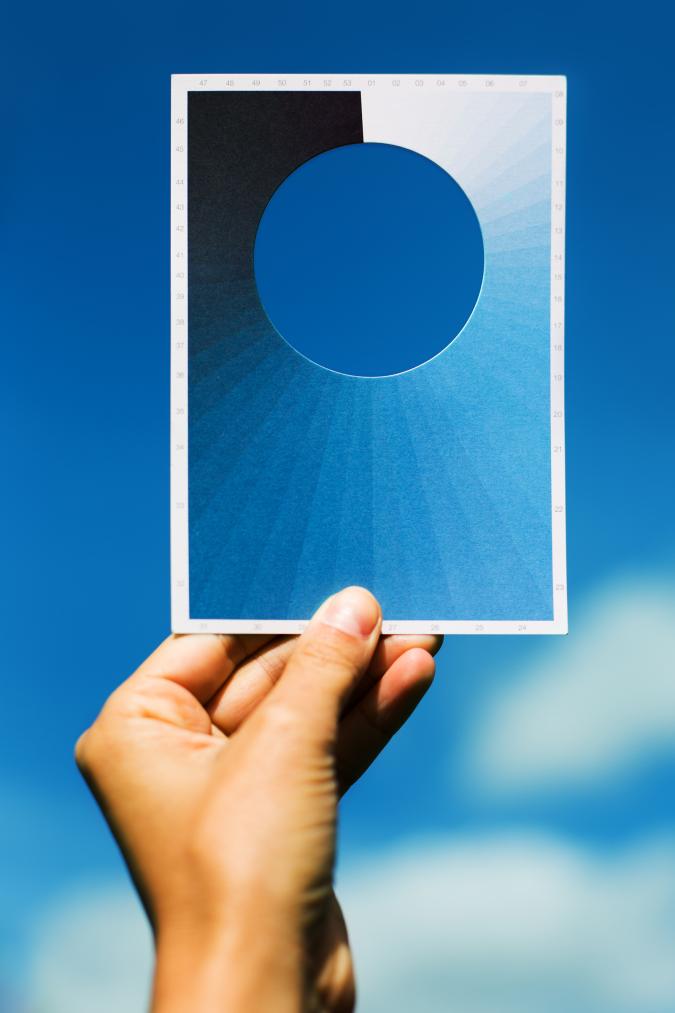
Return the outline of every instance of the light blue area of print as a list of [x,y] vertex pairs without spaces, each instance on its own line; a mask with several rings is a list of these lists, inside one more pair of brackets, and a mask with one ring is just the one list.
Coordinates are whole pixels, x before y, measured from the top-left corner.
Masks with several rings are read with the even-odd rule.
[[242,303],[241,331],[234,337],[218,333],[218,319],[208,320],[204,350],[190,361],[190,608],[193,618],[307,619],[325,596],[352,582],[370,587],[380,600],[389,620],[544,620],[552,618],[549,349],[550,295],[550,97],[531,96],[538,103],[525,147],[501,145],[488,173],[483,152],[474,198],[485,245],[485,277],[477,306],[460,336],[438,356],[405,374],[388,377],[346,377],[304,360]]

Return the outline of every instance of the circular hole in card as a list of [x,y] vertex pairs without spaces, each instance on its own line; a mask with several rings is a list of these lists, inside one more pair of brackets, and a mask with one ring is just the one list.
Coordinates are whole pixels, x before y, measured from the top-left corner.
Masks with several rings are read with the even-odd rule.
[[254,272],[261,302],[275,329],[297,352],[321,366],[347,375],[375,377],[401,373],[430,360],[448,346],[464,327],[478,298],[484,273],[484,252],[480,224],[467,196],[455,180],[436,163],[406,148],[383,143],[362,143],[330,149],[299,166],[275,191],[259,223],[254,250]]

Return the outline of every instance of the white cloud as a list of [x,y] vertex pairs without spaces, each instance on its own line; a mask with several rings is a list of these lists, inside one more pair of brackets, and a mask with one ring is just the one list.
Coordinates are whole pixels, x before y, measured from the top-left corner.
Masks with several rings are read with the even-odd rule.
[[469,734],[465,770],[474,784],[495,792],[517,792],[599,781],[648,760],[661,752],[675,752],[675,587],[663,581],[630,581],[609,586],[590,603],[566,639],[550,640],[538,661],[494,696]]
[[360,1010],[364,1013],[568,1013],[662,1013],[675,1009],[675,841],[657,842],[615,858],[601,857],[554,839],[519,835],[419,842],[385,856],[378,856],[343,876],[339,884],[356,959]]
[[[675,839],[661,838],[615,855],[592,852],[555,838],[524,833],[415,841],[389,853],[377,853],[339,877],[338,890],[346,910],[357,967],[361,1013],[647,1013],[670,1013],[675,1007]],[[33,1013],[139,1013],[146,1010],[152,961],[151,935],[129,885],[81,886],[49,909],[37,928],[27,979],[26,1007]]]
[[153,950],[149,926],[131,887],[125,883],[82,885],[50,906],[39,921],[34,937],[27,983],[27,1008],[33,1013],[147,1013]]

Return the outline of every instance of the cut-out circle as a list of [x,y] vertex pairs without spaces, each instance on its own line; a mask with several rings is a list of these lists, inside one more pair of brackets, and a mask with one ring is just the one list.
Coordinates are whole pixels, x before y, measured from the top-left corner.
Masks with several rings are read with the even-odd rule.
[[302,164],[276,189],[262,216],[257,231],[254,252],[254,272],[261,302],[276,331],[300,354],[326,369],[354,376],[385,376],[404,372],[433,358],[451,343],[468,321],[481,289],[484,269],[484,251],[480,225],[470,200],[456,181],[435,162],[407,148],[381,143],[360,143],[331,149]]

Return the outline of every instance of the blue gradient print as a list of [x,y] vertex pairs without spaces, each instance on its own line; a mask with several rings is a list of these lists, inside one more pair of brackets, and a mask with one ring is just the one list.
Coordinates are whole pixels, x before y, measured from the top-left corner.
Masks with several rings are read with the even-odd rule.
[[[190,358],[190,606],[192,618],[306,619],[326,595],[349,583],[364,584],[380,598],[386,620],[552,619],[549,354],[551,95],[464,95],[449,106],[446,167],[469,196],[480,220],[485,250],[485,276],[477,305],[460,335],[435,358],[403,374],[383,377],[347,377],[319,367],[291,349],[247,297],[235,340],[220,331],[217,318],[203,314],[208,340],[198,335],[200,351]],[[432,122],[435,144],[439,163],[446,152],[442,130]],[[208,303],[210,290],[197,286],[196,297]],[[451,152],[459,137],[461,159]]]

